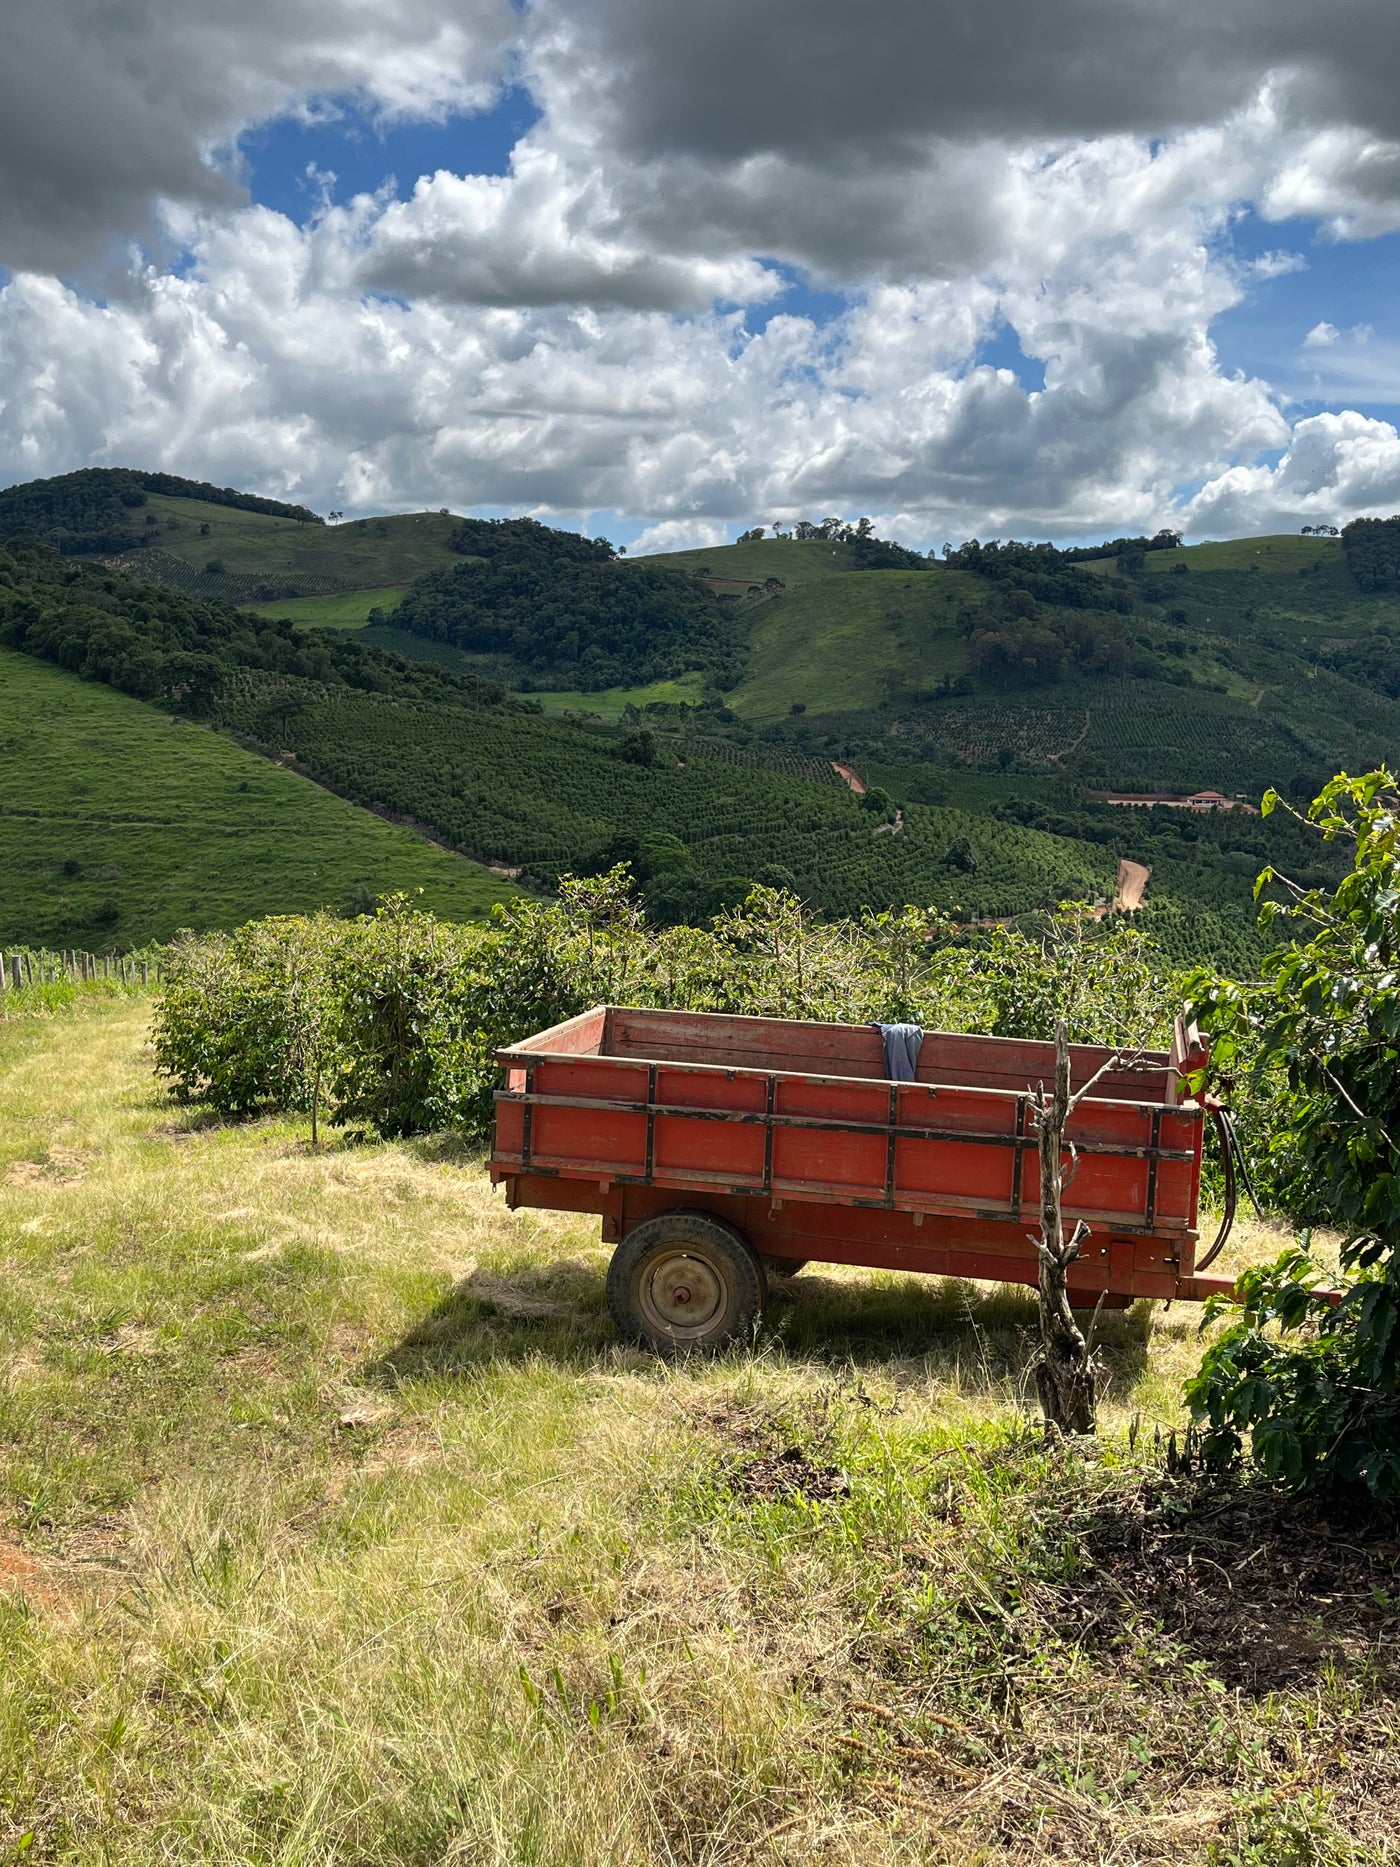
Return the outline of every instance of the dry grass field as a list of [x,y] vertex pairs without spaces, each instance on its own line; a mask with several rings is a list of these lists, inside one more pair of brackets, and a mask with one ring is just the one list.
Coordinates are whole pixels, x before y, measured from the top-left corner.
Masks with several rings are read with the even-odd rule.
[[[0,1024],[0,1861],[374,1867],[799,1863],[1327,1864],[1398,1859],[1395,1550],[1369,1532],[1164,1473],[1159,1435],[1181,1427],[1179,1387],[1200,1353],[1195,1313],[1133,1311],[1102,1326],[1110,1387],[1093,1456],[1044,1448],[1027,1404],[1035,1311],[1027,1295],[813,1268],[776,1294],[769,1332],[747,1352],[671,1367],[615,1343],[603,1312],[604,1252],[587,1223],[507,1211],[470,1154],[449,1142],[311,1147],[304,1127],[282,1121],[218,1127],[168,1103],[151,1072],[144,1004],[126,1000]],[[1241,1259],[1279,1241],[1244,1236]]]

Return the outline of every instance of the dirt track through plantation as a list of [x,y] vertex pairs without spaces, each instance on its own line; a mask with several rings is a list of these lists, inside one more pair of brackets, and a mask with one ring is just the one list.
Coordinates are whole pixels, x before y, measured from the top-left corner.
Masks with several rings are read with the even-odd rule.
[[1125,858],[1120,860],[1117,882],[1115,905],[1118,911],[1134,911],[1141,907],[1146,886],[1151,874],[1149,867]]

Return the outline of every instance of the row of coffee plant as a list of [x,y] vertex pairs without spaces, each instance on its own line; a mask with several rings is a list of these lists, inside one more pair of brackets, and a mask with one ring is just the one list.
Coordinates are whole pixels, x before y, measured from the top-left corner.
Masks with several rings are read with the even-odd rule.
[[387,1136],[453,1128],[481,1134],[490,1119],[495,1049],[601,1001],[852,1022],[909,1018],[931,1027],[1006,1035],[1040,1034],[1064,1015],[1075,1040],[1163,1043],[1180,995],[1176,978],[1145,937],[1121,922],[1098,923],[1073,913],[1052,918],[1042,939],[997,926],[968,937],[935,910],[911,907],[842,921],[816,921],[791,894],[762,887],[706,929],[648,927],[620,867],[597,879],[565,881],[552,902],[517,901],[483,925],[448,924],[392,899],[372,918],[282,917],[253,922],[234,933],[191,937],[171,948],[154,1030],[158,1063],[180,1096],[231,1114],[291,1109]]

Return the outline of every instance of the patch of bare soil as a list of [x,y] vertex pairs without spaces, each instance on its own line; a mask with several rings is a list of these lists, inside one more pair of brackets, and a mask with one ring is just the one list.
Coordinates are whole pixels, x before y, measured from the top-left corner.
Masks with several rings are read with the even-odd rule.
[[1146,887],[1151,875],[1150,867],[1123,857],[1119,864],[1116,891],[1115,906],[1118,912],[1133,912],[1141,907]]
[[855,795],[864,795],[868,788],[866,783],[852,767],[838,761],[831,761],[832,768]]
[[75,1184],[83,1178],[87,1154],[81,1150],[53,1146],[40,1159],[15,1162],[4,1174],[4,1183],[13,1186],[45,1188]]
[[1078,1599],[1094,1630],[1111,1639],[1129,1612],[1156,1623],[1227,1686],[1258,1695],[1295,1683],[1333,1657],[1353,1665],[1369,1660],[1386,1690],[1400,1685],[1400,1541],[1338,1518],[1318,1504],[1251,1486],[1191,1493],[1168,1488],[1145,1492],[1134,1502],[1102,1518],[1084,1540],[1093,1565]]
[[48,1583],[45,1569],[37,1559],[4,1532],[0,1530],[0,1599],[23,1595],[31,1599],[51,1599],[53,1592]]

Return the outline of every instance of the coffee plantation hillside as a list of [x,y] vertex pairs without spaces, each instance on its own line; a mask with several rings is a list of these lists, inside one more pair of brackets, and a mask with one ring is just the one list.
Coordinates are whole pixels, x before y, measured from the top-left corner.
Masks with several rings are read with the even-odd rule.
[[249,674],[222,699],[216,717],[231,730],[256,736],[272,718],[280,745],[294,749],[301,767],[352,798],[376,802],[480,859],[517,866],[547,888],[565,873],[589,873],[620,860],[631,864],[656,919],[699,920],[744,896],[752,880],[796,889],[815,909],[834,916],[921,900],[966,920],[1033,914],[1063,899],[1111,902],[1120,857],[1157,859],[1150,904],[1159,941],[1173,952],[1248,968],[1258,951],[1251,886],[1263,851],[1285,852],[1243,815],[1206,833],[1174,816],[1172,836],[1153,834],[1168,818],[1097,805],[1077,794],[1073,825],[1059,812],[1053,830],[1002,812],[902,801],[878,786],[860,797],[841,782],[830,763],[694,732],[668,737],[492,711],[439,707]]
[[405,892],[449,919],[475,918],[515,892],[512,884],[205,730],[42,661],[0,649],[0,945],[27,943],[110,951],[170,938],[178,929],[233,926],[257,913],[317,909],[360,911],[385,893]]

